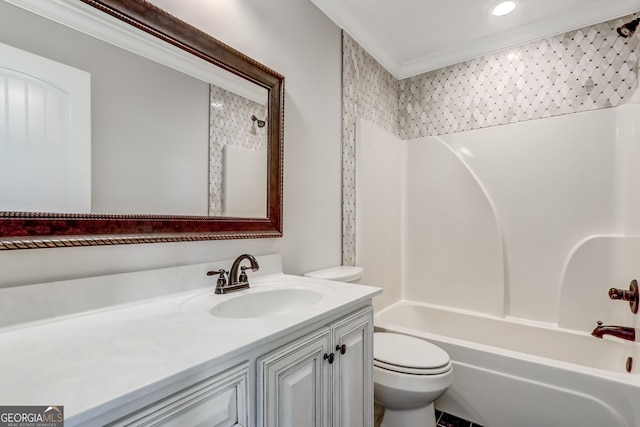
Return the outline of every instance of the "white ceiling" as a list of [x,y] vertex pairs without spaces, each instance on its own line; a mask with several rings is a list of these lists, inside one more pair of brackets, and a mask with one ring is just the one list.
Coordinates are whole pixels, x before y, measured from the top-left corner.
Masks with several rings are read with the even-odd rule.
[[640,10],[640,0],[517,0],[517,8],[511,14],[500,17],[493,16],[490,11],[499,0],[311,0],[316,6],[367,50],[370,54],[398,79],[402,79],[467,60],[492,52],[620,17]]

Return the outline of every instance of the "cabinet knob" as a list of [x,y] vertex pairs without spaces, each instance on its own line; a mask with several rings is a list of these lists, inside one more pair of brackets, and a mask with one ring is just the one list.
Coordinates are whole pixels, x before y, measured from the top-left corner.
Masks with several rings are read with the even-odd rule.
[[337,345],[336,347],[336,351],[339,351],[341,355],[344,355],[346,352],[347,348],[346,344],[341,344],[343,345]]
[[332,354],[324,354],[324,360],[327,360],[328,358],[328,363],[331,364],[334,362],[335,357],[334,353],[330,353]]

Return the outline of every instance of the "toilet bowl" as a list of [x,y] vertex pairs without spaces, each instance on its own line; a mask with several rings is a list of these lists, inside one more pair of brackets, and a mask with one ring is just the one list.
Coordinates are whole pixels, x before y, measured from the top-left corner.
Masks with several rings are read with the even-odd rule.
[[436,427],[436,422],[433,402],[444,393],[453,382],[453,373],[450,358],[444,350],[426,341],[396,333],[376,332],[374,336],[374,400],[385,408],[382,427]]
[[[374,400],[385,408],[382,427],[436,427],[435,413],[433,402],[446,391],[453,381],[452,367],[449,356],[444,350],[424,340],[395,333],[374,332]],[[363,275],[363,268],[354,266],[338,266],[306,273],[304,276],[319,279],[357,283]]]

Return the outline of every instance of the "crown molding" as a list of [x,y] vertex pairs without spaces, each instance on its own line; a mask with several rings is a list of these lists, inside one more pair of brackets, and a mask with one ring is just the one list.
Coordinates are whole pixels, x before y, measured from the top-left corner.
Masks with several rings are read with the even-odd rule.
[[344,3],[330,0],[310,0],[315,6],[340,28],[350,35],[359,44],[375,59],[396,78],[400,75],[402,68],[402,64],[394,58],[387,48],[385,48],[373,34],[364,26],[360,22],[348,9]]
[[556,15],[542,22],[537,22],[521,27],[497,33],[489,37],[474,40],[454,50],[443,51],[409,62],[400,65],[400,70],[396,77],[402,79],[476,58],[481,56],[549,37],[573,31],[637,12],[640,8],[640,1],[621,1],[614,4],[609,0],[605,0],[578,11]]
[[585,6],[580,9],[555,15],[550,18],[467,42],[452,49],[444,50],[403,63],[390,52],[373,32],[362,24],[344,2],[329,0],[311,0],[325,15],[346,32],[386,69],[395,77],[400,80],[509,48],[582,28],[634,13],[640,11],[640,0],[602,0]]

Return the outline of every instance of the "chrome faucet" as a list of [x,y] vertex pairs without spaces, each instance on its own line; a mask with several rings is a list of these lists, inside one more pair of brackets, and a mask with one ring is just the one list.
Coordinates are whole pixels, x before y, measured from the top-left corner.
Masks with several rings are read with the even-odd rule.
[[[228,282],[224,275],[228,272],[223,269],[216,271],[210,271],[206,274],[210,276],[218,274],[219,275],[214,293],[217,294],[223,294],[249,288],[248,277],[245,270],[249,267],[252,271],[256,271],[259,269],[259,265],[254,256],[247,254],[243,254],[236,258],[233,263],[231,269],[228,273]],[[250,262],[250,267],[240,266],[241,262],[246,259]],[[238,274],[238,270],[240,270],[240,274]]]
[[635,341],[636,335],[635,328],[618,326],[604,325],[601,321],[597,321],[597,326],[591,333],[594,337],[599,338],[603,338],[604,335],[611,335],[624,340]]

